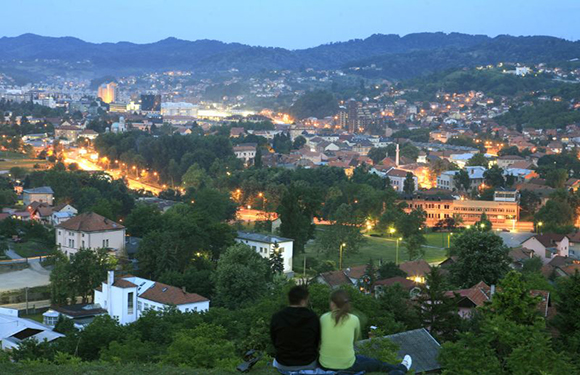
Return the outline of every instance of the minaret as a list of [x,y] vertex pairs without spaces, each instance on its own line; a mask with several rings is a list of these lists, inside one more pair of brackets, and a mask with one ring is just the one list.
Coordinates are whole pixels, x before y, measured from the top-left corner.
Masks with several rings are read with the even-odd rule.
[[396,147],[396,157],[395,164],[396,162],[396,167],[399,167],[400,161],[400,156],[399,145],[397,142]]

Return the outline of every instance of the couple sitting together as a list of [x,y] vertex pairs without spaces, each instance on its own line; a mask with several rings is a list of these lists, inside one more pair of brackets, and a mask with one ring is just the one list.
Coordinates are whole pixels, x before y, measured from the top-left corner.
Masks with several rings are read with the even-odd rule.
[[358,317],[350,313],[351,307],[348,294],[343,290],[334,291],[330,298],[330,311],[319,318],[309,307],[309,294],[307,288],[300,286],[295,286],[288,292],[289,306],[280,311],[273,316],[271,322],[271,338],[276,351],[276,356],[273,364],[281,373],[289,373],[320,369],[344,373],[384,372],[393,375],[403,375],[410,369],[412,360],[407,354],[401,364],[393,365],[378,360],[355,354],[354,345],[359,338],[361,329]]

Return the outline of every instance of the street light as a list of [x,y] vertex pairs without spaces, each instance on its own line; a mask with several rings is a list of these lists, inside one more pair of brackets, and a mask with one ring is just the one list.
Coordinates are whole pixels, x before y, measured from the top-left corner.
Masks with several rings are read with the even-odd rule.
[[543,225],[543,221],[542,223],[541,221],[537,223],[538,228],[541,235],[541,228]]
[[399,241],[403,240],[402,239],[401,237],[398,237],[396,241],[396,262],[395,262],[397,266],[399,263]]
[[346,245],[346,243],[342,243],[339,248],[339,270],[342,270],[342,265],[343,253],[343,249]]
[[448,234],[448,248],[450,248],[450,238],[453,234],[452,232]]

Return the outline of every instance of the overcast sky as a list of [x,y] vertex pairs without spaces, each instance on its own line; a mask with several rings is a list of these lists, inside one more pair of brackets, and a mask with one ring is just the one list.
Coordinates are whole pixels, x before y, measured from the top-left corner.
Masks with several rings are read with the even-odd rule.
[[404,35],[410,33],[428,31],[459,32],[495,36],[499,34],[522,35],[551,35],[573,40],[580,40],[580,0],[343,0],[97,0],[4,0],[1,12],[0,36],[15,36],[25,33],[33,33],[48,36],[74,36],[90,42],[108,42],[129,41],[139,43],[154,42],[171,36],[186,40],[209,39],[265,46],[275,46],[295,49],[310,47],[325,43],[367,37],[375,33]]

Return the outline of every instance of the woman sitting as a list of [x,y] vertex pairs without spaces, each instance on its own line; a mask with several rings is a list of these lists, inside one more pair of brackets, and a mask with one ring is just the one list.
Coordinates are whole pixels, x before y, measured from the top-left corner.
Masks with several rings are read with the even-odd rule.
[[338,371],[342,373],[347,372],[355,373],[362,372],[383,372],[393,375],[403,375],[410,369],[412,361],[410,356],[406,355],[401,364],[393,365],[383,362],[379,360],[359,355],[355,355],[354,346],[355,341],[359,339],[360,333],[360,323],[358,317],[350,313],[351,307],[348,294],[343,290],[337,290],[332,293],[330,299],[330,312],[322,315],[320,319],[321,327],[321,341],[319,353],[319,362],[322,367],[328,370]]

